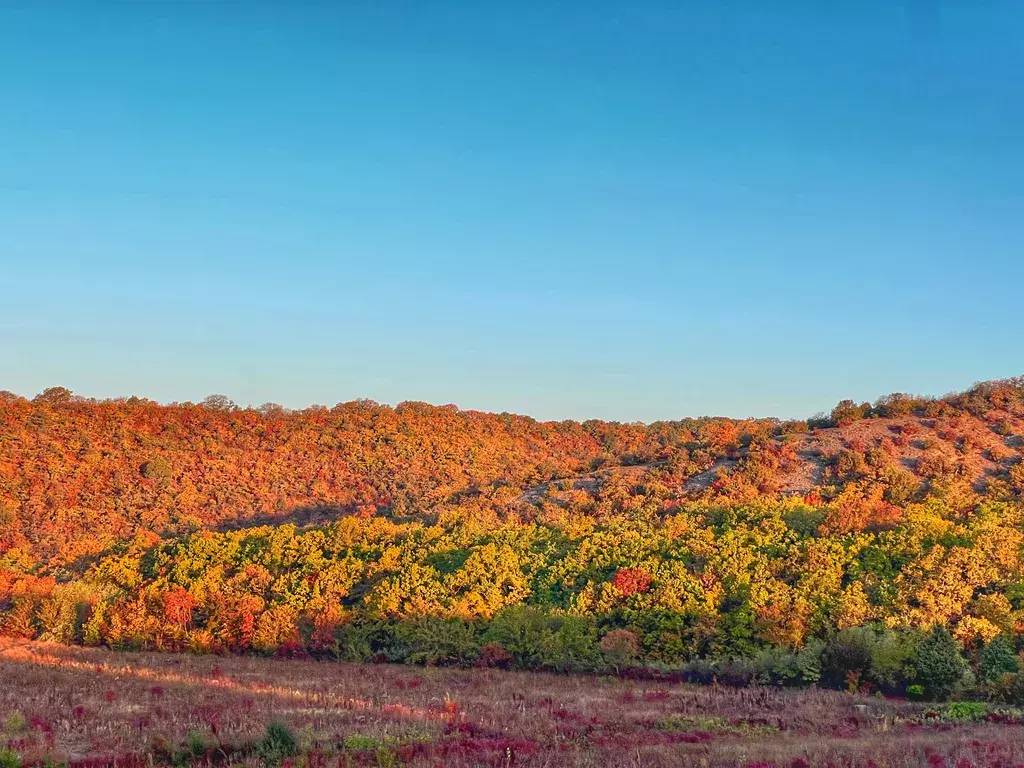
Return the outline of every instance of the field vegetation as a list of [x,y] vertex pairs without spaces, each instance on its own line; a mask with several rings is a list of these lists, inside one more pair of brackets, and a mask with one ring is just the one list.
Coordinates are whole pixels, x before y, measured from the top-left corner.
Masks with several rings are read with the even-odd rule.
[[442,766],[694,766],[762,768],[806,768],[810,766],[920,766],[956,768],[1007,767],[1024,762],[1021,710],[982,704],[925,704],[815,689],[789,690],[766,687],[694,686],[675,682],[490,670],[460,670],[286,660],[122,652],[10,640],[0,641],[0,700],[6,767],[66,764],[71,768],[140,768],[151,765]]

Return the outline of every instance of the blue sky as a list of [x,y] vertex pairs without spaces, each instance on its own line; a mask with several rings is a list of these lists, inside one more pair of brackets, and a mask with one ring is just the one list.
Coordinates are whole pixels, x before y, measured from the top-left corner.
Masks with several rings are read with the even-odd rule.
[[240,403],[329,404],[364,397],[392,403],[408,399],[555,418],[660,419],[700,414],[806,416],[847,397],[869,399],[894,390],[937,394],[1024,371],[1020,286],[1024,280],[1024,10],[1013,2],[900,2],[475,3],[438,1],[426,3],[29,3],[0,12],[0,387],[30,395],[55,384],[92,396],[141,395],[168,402],[224,392]]

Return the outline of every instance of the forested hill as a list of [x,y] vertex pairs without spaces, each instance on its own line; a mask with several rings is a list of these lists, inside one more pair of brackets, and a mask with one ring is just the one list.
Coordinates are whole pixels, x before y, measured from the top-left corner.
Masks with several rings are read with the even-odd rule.
[[32,399],[0,393],[0,566],[21,571],[43,571],[84,562],[125,540],[256,523],[320,522],[346,515],[432,520],[441,512],[469,504],[506,518],[531,519],[551,507],[584,511],[609,493],[654,500],[664,512],[695,499],[720,504],[796,495],[829,511],[833,526],[849,529],[892,524],[905,504],[931,493],[1012,500],[1024,491],[1024,380],[1018,379],[980,384],[968,392],[939,399],[889,395],[872,405],[843,401],[830,414],[805,422],[703,418],[641,425],[588,421],[539,422],[523,416],[462,411],[454,407],[404,402],[395,408],[362,401],[290,412],[274,405],[242,410],[220,395],[199,404],[160,405],[140,398],[100,401],[77,398],[64,388],[52,388]]
[[[1024,645],[1024,379],[979,384],[966,393],[935,399],[890,395],[872,404],[846,401],[808,423],[710,418],[642,425],[587,422],[540,423],[525,417],[405,403],[393,408],[363,401],[290,413],[278,407],[239,409],[220,396],[199,404],[160,405],[140,399],[94,402],[54,388],[31,400],[7,394],[0,398],[0,634],[119,647],[320,654],[352,659],[601,670],[626,664],[695,665],[691,672],[779,682],[861,681],[891,692],[923,688],[938,697],[968,684],[961,649],[995,697]],[[925,657],[937,652],[954,677],[928,674]]]
[[541,423],[523,416],[462,411],[452,406],[403,403],[394,408],[363,401],[291,412],[278,407],[239,409],[217,396],[200,405],[161,405],[137,398],[99,402],[76,399],[59,387],[30,400],[8,395],[0,400],[0,563],[35,568],[76,561],[144,531],[161,535],[259,521],[322,520],[349,514],[417,519],[467,495],[482,495],[497,508],[506,510],[525,488],[556,478],[579,476],[605,465],[636,464],[687,454],[686,444],[707,444],[694,469],[703,469],[749,433],[771,434],[773,423],[734,424],[723,420],[696,420],[646,426],[587,422]]

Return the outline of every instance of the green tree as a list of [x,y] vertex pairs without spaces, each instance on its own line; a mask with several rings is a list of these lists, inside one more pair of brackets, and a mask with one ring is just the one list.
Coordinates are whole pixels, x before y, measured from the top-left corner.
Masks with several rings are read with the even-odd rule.
[[851,675],[856,675],[858,679],[869,672],[872,662],[872,649],[875,643],[874,633],[867,627],[854,627],[839,631],[829,639],[822,654],[822,674],[829,683],[836,685],[843,685],[849,681]]
[[552,645],[554,633],[550,619],[545,613],[535,608],[523,605],[517,605],[503,610],[494,617],[484,635],[485,642],[499,643],[513,656],[516,666],[523,668],[538,667],[544,662],[546,654]]
[[918,633],[897,632],[889,630],[883,630],[875,633],[875,639],[870,649],[871,659],[869,678],[876,685],[883,690],[895,693],[901,692],[916,673],[915,667],[917,651],[920,637]]
[[600,661],[596,622],[592,617],[580,616],[567,616],[557,620],[558,628],[551,639],[550,646],[546,654],[546,666],[565,671],[593,669]]
[[967,670],[967,665],[961,654],[959,645],[947,628],[938,626],[922,640],[918,648],[917,669],[917,681],[924,686],[927,694],[933,699],[946,699],[956,688]]
[[1011,643],[1004,635],[999,635],[986,644],[981,652],[978,667],[978,682],[989,684],[995,682],[1005,675],[1018,673],[1020,669],[1020,661],[1014,653]]

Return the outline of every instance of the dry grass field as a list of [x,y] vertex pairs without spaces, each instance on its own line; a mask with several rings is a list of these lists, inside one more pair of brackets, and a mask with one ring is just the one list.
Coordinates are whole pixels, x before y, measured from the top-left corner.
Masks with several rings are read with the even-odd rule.
[[[824,690],[733,689],[614,679],[484,670],[457,670],[229,657],[124,653],[0,639],[0,714],[2,729],[0,764],[40,765],[65,763],[71,768],[139,768],[152,765],[441,766],[678,766],[913,766],[961,768],[1024,765],[1024,735],[1015,712],[987,711],[964,704],[936,706],[850,695]],[[270,723],[285,724],[283,741],[265,736]]]

